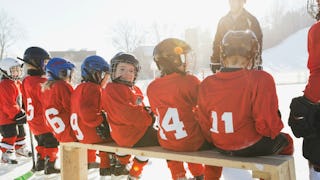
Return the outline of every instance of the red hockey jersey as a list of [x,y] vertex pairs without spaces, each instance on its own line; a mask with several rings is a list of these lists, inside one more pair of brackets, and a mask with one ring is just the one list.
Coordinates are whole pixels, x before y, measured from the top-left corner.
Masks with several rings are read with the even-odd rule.
[[215,75],[212,75],[208,77],[201,83],[199,91],[198,102],[199,110],[198,108],[199,122],[207,137],[219,148],[226,150],[237,150],[242,149],[254,144],[264,136],[273,138],[278,135],[283,127],[283,124],[278,113],[278,100],[274,81],[271,75],[264,71],[256,70],[240,70],[232,72],[220,72]]
[[195,76],[189,75],[182,75],[174,73],[157,79],[150,83],[147,89],[147,95],[152,108],[158,115],[160,128],[158,132],[158,137],[160,145],[165,148],[176,151],[195,151],[199,149],[204,142],[204,136],[203,136],[199,125],[195,118],[194,111],[197,101],[198,90],[200,82]]
[[20,81],[15,81],[8,79],[3,79],[0,83],[0,125],[14,124],[16,122],[14,118],[21,110],[21,102],[19,105],[19,101],[21,100],[21,93],[20,89],[21,83]]
[[98,143],[103,141],[97,133],[95,128],[102,123],[103,119],[101,115],[101,96],[102,90],[100,85],[90,82],[86,82],[78,85],[74,91],[71,96],[71,112],[70,123],[76,137],[80,142],[85,143]]
[[46,125],[41,102],[42,98],[45,98],[41,91],[41,84],[45,82],[46,80],[47,79],[39,76],[28,76],[26,77],[25,77],[22,83],[22,92],[24,105],[27,117],[27,121],[30,129],[34,135],[44,134],[45,133],[49,133],[50,131],[47,127]]
[[308,60],[308,65],[307,65],[310,72],[308,83],[305,89],[304,94],[307,98],[313,102],[319,102],[320,100],[320,83],[319,85],[320,79],[320,21],[319,21],[313,25],[310,29],[308,33],[308,51],[309,55]]
[[59,80],[52,84],[50,88],[43,91],[45,98],[43,98],[43,102],[44,114],[46,118],[46,123],[49,128],[59,142],[70,142],[77,141],[70,124],[70,114],[71,116],[70,106],[71,94],[73,90],[72,86],[63,80]]
[[102,102],[103,109],[107,112],[108,120],[111,130],[111,135],[114,141],[120,146],[131,147],[135,144],[141,139],[152,122],[151,116],[145,111],[143,101],[143,95],[140,89],[136,86],[130,87],[126,85],[118,83],[108,83],[106,88],[103,93]]

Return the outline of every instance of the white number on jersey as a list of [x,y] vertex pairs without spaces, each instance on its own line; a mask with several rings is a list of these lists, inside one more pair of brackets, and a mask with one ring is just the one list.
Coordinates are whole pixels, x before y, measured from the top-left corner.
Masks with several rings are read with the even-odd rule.
[[84,136],[78,125],[77,113],[76,115],[76,113],[72,113],[70,119],[71,128],[75,131],[76,131],[76,138],[79,140],[83,140],[84,138]]
[[178,112],[177,108],[168,108],[167,112],[166,113],[163,118],[162,122],[160,126],[160,137],[165,140],[167,140],[167,139],[163,131],[169,132],[170,131],[175,131],[175,135],[174,133],[176,140],[181,139],[187,136],[187,132],[183,129],[184,127],[184,125],[182,121],[180,121]]
[[[53,129],[56,134],[59,134],[65,130],[65,125],[62,119],[58,116],[56,116],[60,113],[59,112],[58,110],[54,108],[50,108],[45,111],[45,116],[50,125]],[[51,119],[50,116],[53,116]]]
[[31,98],[27,98],[27,106],[26,104],[27,111],[26,116],[28,121],[31,121],[34,117],[34,106],[32,104],[32,99]]
[[[233,123],[233,119],[232,112],[224,112],[221,117],[221,120],[224,121],[225,125],[225,133],[232,133],[234,132]],[[212,111],[212,120],[213,118],[212,127],[210,130],[210,131],[215,133],[219,133],[218,126],[218,120],[217,113],[214,111]]]

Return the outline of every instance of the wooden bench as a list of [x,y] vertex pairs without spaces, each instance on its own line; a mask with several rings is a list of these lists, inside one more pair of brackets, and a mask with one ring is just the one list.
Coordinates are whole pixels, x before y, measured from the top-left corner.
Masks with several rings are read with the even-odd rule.
[[61,163],[61,176],[63,180],[75,179],[80,180],[88,178],[87,173],[88,173],[87,166],[87,149],[91,149],[109,152],[115,152],[157,158],[180,161],[197,163],[241,169],[252,170],[252,174],[253,178],[259,178],[275,180],[296,180],[295,171],[294,160],[293,156],[282,156],[284,155],[267,156],[248,158],[225,156],[218,152],[212,150],[193,152],[177,152],[165,150],[159,146],[136,148],[128,148],[120,147],[113,143],[101,144],[84,144],[76,142],[70,142],[68,143],[61,143],[60,155]]

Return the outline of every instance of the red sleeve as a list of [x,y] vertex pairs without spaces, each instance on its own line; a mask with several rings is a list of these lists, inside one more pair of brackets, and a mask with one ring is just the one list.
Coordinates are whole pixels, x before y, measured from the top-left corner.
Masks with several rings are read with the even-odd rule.
[[18,104],[17,102],[18,92],[18,87],[16,86],[15,85],[13,81],[11,83],[9,79],[8,81],[3,81],[1,85],[0,91],[2,104],[3,105],[2,109],[5,114],[11,119],[12,119],[19,113],[21,109]]
[[320,56],[320,50],[319,52],[320,46],[320,21],[316,23],[315,23],[310,29],[308,33],[308,51],[309,55],[308,60],[308,65],[307,65],[310,72],[309,74],[308,83],[305,88],[304,93],[307,99],[308,99],[313,102],[317,102],[320,101],[320,92],[319,94],[320,88],[320,83],[319,85],[320,77],[320,60],[319,62]]
[[196,110],[196,120],[198,120],[198,122],[201,128],[202,132],[202,133],[208,142],[212,142],[210,130],[212,125],[211,121],[211,117],[209,117],[210,113],[208,112],[206,112],[207,102],[207,98],[202,95],[204,95],[207,88],[202,84],[201,84],[199,88],[198,99],[198,106]]
[[193,107],[195,107],[197,103],[197,98],[199,97],[197,97],[199,89],[200,80],[197,77],[189,75],[188,78],[186,86],[186,88],[183,88],[186,90],[187,98],[188,98],[187,102],[191,102]]
[[283,124],[279,116],[278,111],[279,109],[278,104],[278,100],[274,81],[271,75],[265,72],[261,71],[261,73],[256,75],[261,75],[260,78],[255,79],[257,86],[254,87],[254,100],[252,108],[254,119],[256,120],[255,125],[257,132],[262,135],[273,138],[277,136],[280,132],[283,127]]
[[101,124],[102,122],[101,110],[101,106],[100,101],[101,103],[101,97],[102,89],[98,85],[96,86],[86,86],[86,89],[84,90],[80,105],[79,116],[83,118],[82,119],[84,124],[90,127],[95,127]]

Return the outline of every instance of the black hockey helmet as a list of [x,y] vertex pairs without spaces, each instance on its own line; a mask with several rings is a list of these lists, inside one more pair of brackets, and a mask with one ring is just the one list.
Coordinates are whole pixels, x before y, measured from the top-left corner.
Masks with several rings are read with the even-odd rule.
[[224,36],[222,40],[220,48],[221,48],[220,59],[223,60],[227,57],[229,56],[233,56],[237,55],[242,56],[247,58],[251,61],[253,61],[253,67],[257,63],[257,59],[259,54],[259,44],[257,39],[254,33],[250,30],[247,30],[243,31],[228,31]]
[[30,47],[26,49],[24,53],[23,59],[21,58],[17,58],[23,61],[28,64],[32,65],[33,66],[39,70],[44,73],[45,72],[44,70],[45,60],[49,60],[50,59],[50,55],[47,51],[42,48],[38,47]]
[[[132,54],[123,52],[119,52],[112,58],[110,62],[111,66],[111,78],[113,82],[117,82],[122,83],[127,85],[132,86],[134,85],[138,75],[138,71],[139,72],[141,68],[138,59]],[[135,70],[135,76],[133,82],[128,82],[123,80],[118,77],[115,77],[115,75],[116,69],[119,63],[126,63],[131,64],[134,66]]]
[[190,57],[194,58],[194,55],[190,46],[184,41],[179,39],[173,38],[169,38],[162,41],[158,44],[155,47],[153,53],[153,59],[157,65],[158,69],[161,71],[162,75],[174,73],[175,72],[185,74],[186,72],[186,68],[183,72],[177,68],[184,64],[186,66],[187,61]]

